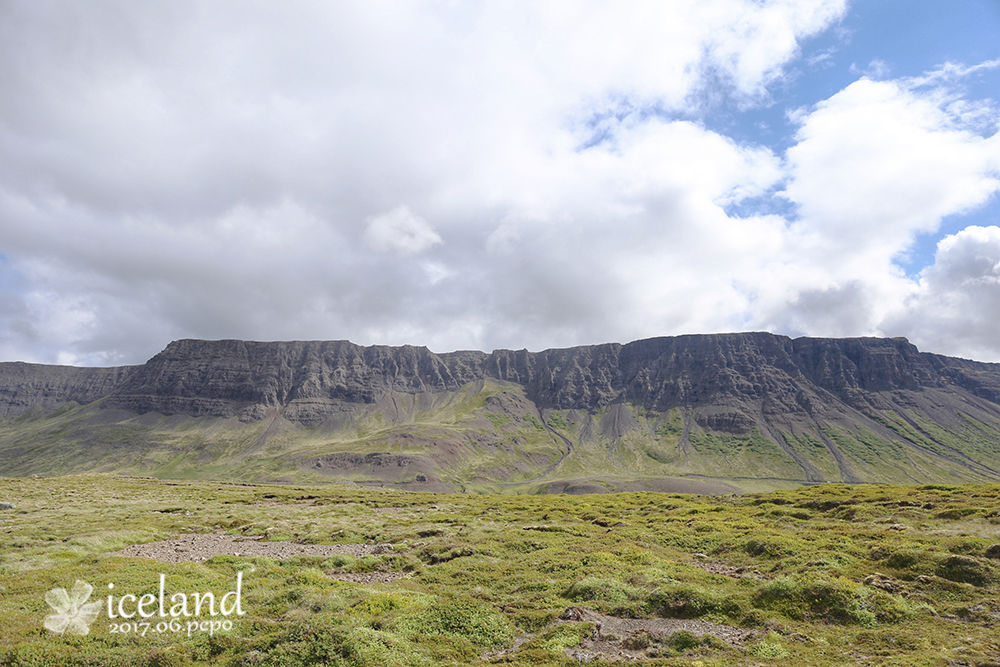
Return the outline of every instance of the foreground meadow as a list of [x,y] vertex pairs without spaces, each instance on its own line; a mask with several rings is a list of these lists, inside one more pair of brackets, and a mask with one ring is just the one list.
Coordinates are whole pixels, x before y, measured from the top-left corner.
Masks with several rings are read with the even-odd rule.
[[[702,496],[648,493],[571,496],[442,495],[342,486],[269,486],[89,476],[0,479],[0,499],[17,507],[0,510],[0,665],[126,665],[130,667],[200,665],[563,665],[625,661],[656,665],[1000,665],[1000,486],[821,486],[745,496]],[[147,558],[113,553],[138,544],[147,544]]]

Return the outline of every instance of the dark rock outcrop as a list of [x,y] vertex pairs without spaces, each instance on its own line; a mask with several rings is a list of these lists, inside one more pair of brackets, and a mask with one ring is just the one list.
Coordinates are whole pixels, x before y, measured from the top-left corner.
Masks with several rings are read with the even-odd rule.
[[87,404],[109,395],[129,377],[136,367],[88,368],[34,364],[18,362],[0,363],[0,418],[18,415],[33,409],[47,410],[70,401]]
[[174,342],[139,369],[109,395],[105,406],[142,413],[153,412],[199,416],[261,418],[268,408],[286,407],[286,419],[313,423],[349,404],[372,404],[391,391],[416,394],[427,391],[452,391],[481,377],[483,352],[465,352],[437,355],[422,347],[359,346],[346,341],[310,342],[251,342],[234,340],[212,341],[183,340]]

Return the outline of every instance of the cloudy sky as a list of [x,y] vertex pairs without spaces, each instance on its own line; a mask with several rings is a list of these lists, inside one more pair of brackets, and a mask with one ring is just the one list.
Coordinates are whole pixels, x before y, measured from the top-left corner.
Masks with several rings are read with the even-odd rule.
[[88,365],[140,364],[176,338],[346,339],[363,344],[423,344],[433,349],[549,348],[688,333],[763,330],[794,336],[905,336],[924,350],[994,361],[1000,355],[1000,0],[657,0],[650,2],[399,2],[91,1],[6,0],[0,3],[0,359]]

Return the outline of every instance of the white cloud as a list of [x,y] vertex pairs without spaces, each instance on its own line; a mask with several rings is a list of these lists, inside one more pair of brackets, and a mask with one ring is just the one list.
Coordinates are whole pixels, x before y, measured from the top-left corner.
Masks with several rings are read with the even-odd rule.
[[[775,179],[776,159],[765,150],[741,147],[689,123],[638,123],[621,129],[618,151],[579,151],[579,120],[616,95],[680,111],[696,110],[709,84],[742,101],[761,96],[798,52],[798,41],[840,19],[845,0],[761,3],[739,0],[634,3],[626,9],[606,3],[398,3],[391,13],[369,3],[254,5],[234,3],[150,5],[111,2],[77,9],[6,3],[0,13],[0,203],[0,248],[21,280],[3,287],[2,351],[9,358],[77,358],[89,363],[141,362],[173,337],[352,338],[363,343],[430,343],[443,347],[546,346],[656,332],[637,322],[612,323],[607,314],[641,309],[645,288],[629,283],[630,243],[640,243],[661,277],[668,263],[685,258],[684,241],[711,247],[710,238],[731,238],[719,205],[758,192]],[[44,314],[33,294],[56,294],[79,315],[62,320]],[[658,307],[649,327],[683,316],[684,302]],[[700,232],[699,209],[713,218]],[[417,261],[433,248],[434,262]]]
[[966,78],[973,74],[994,69],[1000,67],[1000,58],[986,61],[969,66],[959,63],[948,62],[936,69],[921,76],[909,78],[908,83],[912,86],[935,86],[953,83]]
[[[688,0],[666,3],[398,3],[391,12],[370,3],[96,5],[85,10],[7,3],[0,12],[0,248],[16,281],[0,284],[0,355],[103,363],[140,362],[174,337],[349,338],[361,343],[430,344],[437,349],[556,346],[686,332],[764,328],[796,333],[854,335],[917,325],[899,305],[924,313],[936,295],[963,291],[928,269],[918,286],[893,263],[918,234],[936,231],[943,217],[980,207],[998,188],[997,114],[992,105],[966,100],[951,85],[990,63],[898,80],[861,79],[826,100],[795,113],[799,129],[787,154],[735,141],[700,124],[697,114],[721,100],[739,109],[763,101],[798,55],[802,39],[835,25],[846,12],[845,0]],[[726,213],[782,187],[798,216]],[[968,260],[968,254],[939,253],[938,270]]]
[[982,133],[982,114],[972,117],[964,113],[958,95],[946,85],[927,85],[943,79],[930,72],[925,78],[881,81],[862,78],[814,107],[796,112],[797,142],[786,153],[787,183],[783,194],[797,206],[797,216],[788,227],[785,256],[771,269],[781,276],[777,283],[760,291],[757,314],[760,326],[798,334],[825,335],[907,335],[921,342],[916,328],[900,328],[899,307],[918,288],[896,262],[911,249],[918,235],[936,232],[945,217],[972,211],[988,202],[1000,188],[1000,135],[994,133],[1000,114],[990,109],[993,133]]
[[520,240],[521,234],[516,224],[505,221],[488,235],[485,246],[487,251],[492,254],[508,254],[515,251]]
[[[981,205],[1000,187],[997,171],[1000,137],[985,138],[968,130],[939,103],[936,95],[913,90],[896,81],[875,82],[864,77],[820,104],[801,121],[796,144],[787,153],[791,178],[785,194],[799,206],[802,231],[821,233],[834,244],[849,244],[854,255],[868,261],[874,256],[884,260],[905,248],[917,233],[934,231],[943,217]],[[858,248],[859,241],[869,248]]]
[[436,262],[426,262],[421,265],[424,271],[428,281],[432,285],[436,285],[442,281],[455,275],[448,267],[443,264]]
[[364,240],[373,250],[392,252],[401,255],[413,255],[443,242],[440,235],[422,218],[414,214],[405,206],[400,206],[386,213],[365,219]]
[[922,272],[918,288],[905,304],[888,318],[887,328],[908,332],[913,340],[931,350],[989,360],[1000,360],[1000,342],[997,335],[997,324],[1000,320],[1000,226],[971,226],[955,234],[947,236],[938,243],[934,264]]

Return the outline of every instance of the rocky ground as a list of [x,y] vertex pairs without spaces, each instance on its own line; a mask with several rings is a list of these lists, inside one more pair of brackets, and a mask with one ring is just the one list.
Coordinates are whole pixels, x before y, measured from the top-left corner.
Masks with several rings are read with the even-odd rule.
[[[551,626],[571,622],[585,622],[594,624],[593,635],[583,639],[580,644],[565,650],[566,657],[581,663],[603,660],[616,662],[645,660],[651,657],[659,657],[662,648],[677,633],[688,633],[696,638],[712,637],[730,646],[742,648],[746,643],[758,638],[763,633],[696,619],[659,618],[655,619],[633,619],[603,614],[584,607],[570,607]],[[514,653],[538,635],[530,633],[518,638],[510,648],[487,656],[497,658]]]
[[187,534],[161,541],[129,546],[110,555],[146,558],[168,563],[191,562],[200,562],[218,555],[248,556],[264,556],[282,560],[301,555],[331,556],[337,554],[345,554],[357,557],[380,554],[392,550],[392,545],[382,544],[310,545],[281,541],[265,542],[255,538],[212,533],[208,534]]
[[589,658],[614,656],[627,659],[648,658],[648,645],[666,641],[675,633],[683,631],[698,637],[710,635],[730,645],[742,647],[744,643],[757,635],[752,631],[696,619],[659,618],[655,619],[628,619],[601,614],[586,608],[572,607],[563,615],[566,620],[589,622],[594,623],[595,631],[593,637],[584,640],[580,645],[569,650],[568,655],[584,662]]

